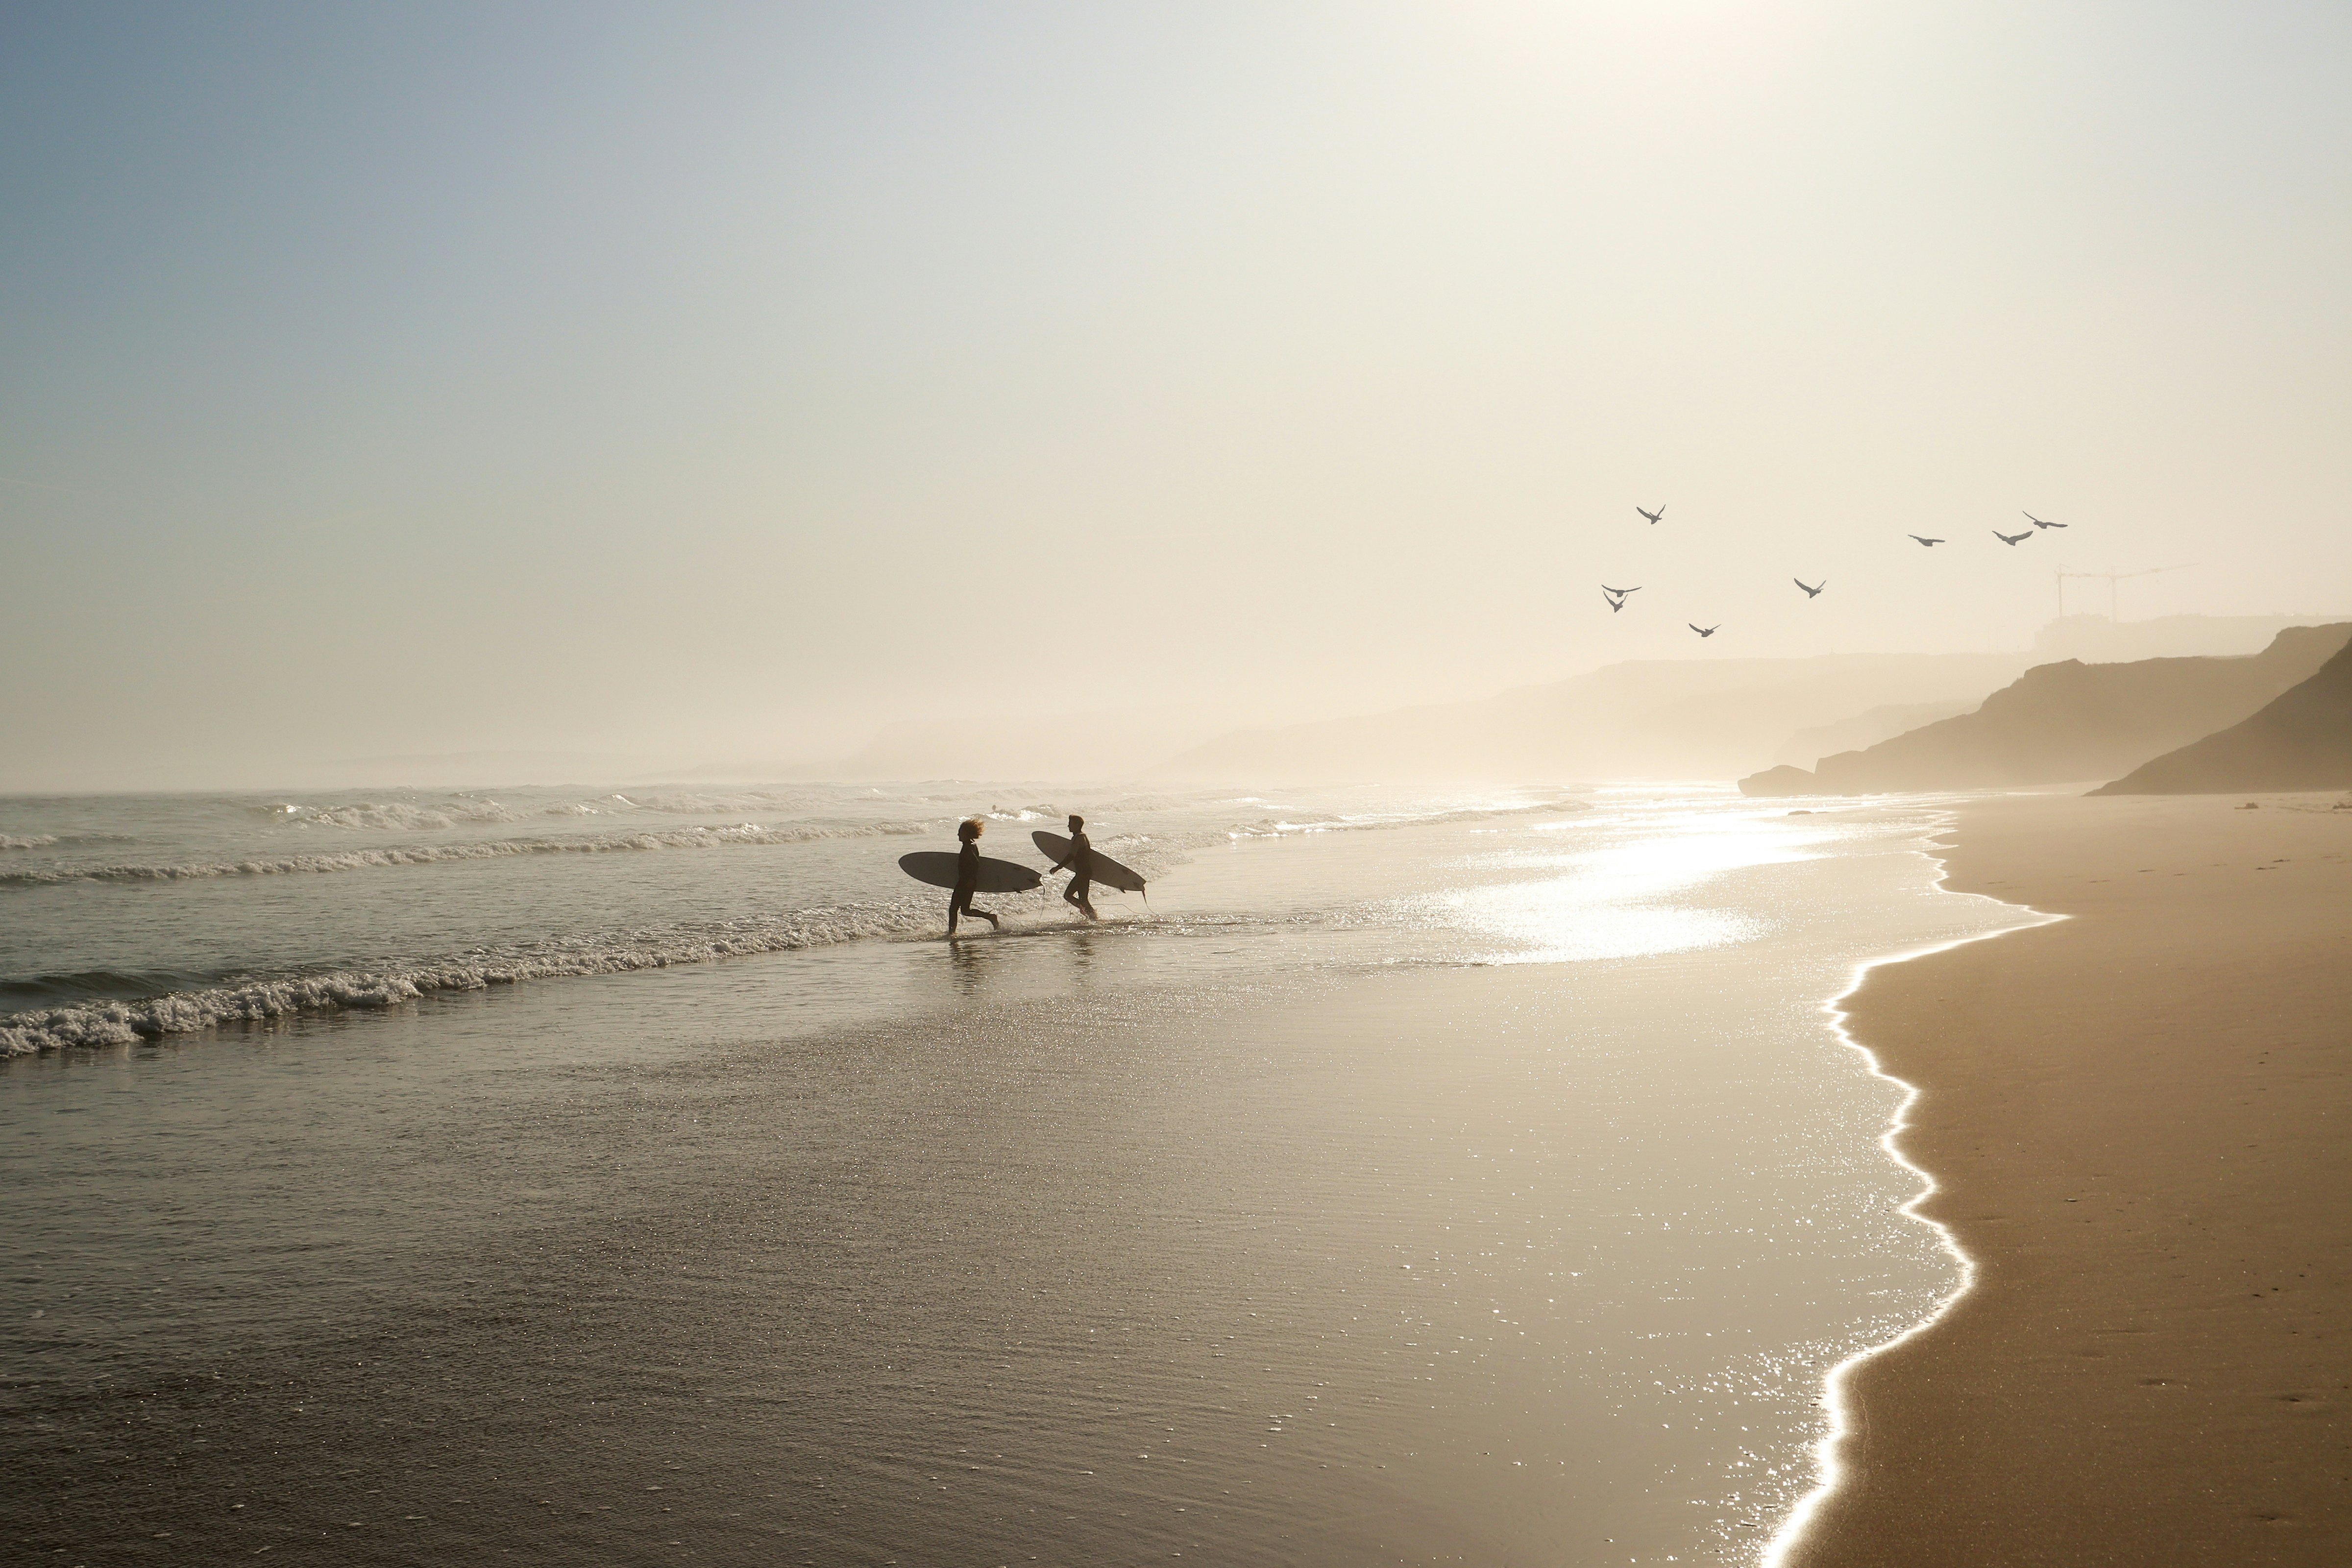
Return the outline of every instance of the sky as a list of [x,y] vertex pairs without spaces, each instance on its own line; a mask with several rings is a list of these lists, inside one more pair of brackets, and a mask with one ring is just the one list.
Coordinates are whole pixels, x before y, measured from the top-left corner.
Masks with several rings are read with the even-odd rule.
[[[2056,609],[2055,570],[2182,568],[2123,585],[2124,616],[2352,611],[2352,8],[2323,4],[1533,4],[141,5],[27,3],[0,16],[0,790],[255,784],[336,759],[490,752],[625,759],[642,768],[847,755],[887,723],[1160,721],[1177,748],[1200,730],[1478,696],[1625,659],[2021,648]],[[2008,547],[2027,510],[2070,525]],[[1643,588],[1612,616],[1598,584]]]

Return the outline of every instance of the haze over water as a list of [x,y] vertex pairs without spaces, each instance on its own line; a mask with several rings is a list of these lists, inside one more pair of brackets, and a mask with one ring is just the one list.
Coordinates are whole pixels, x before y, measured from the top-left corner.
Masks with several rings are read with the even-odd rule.
[[[1172,795],[1097,815],[1106,847],[1152,868],[1153,897],[1091,930],[1022,907],[1005,934],[947,947],[916,924],[811,947],[621,973],[562,976],[19,1058],[0,1071],[16,1350],[5,1370],[15,1539],[92,1562],[299,1549],[357,1563],[507,1552],[522,1561],[817,1561],[1647,1562],[1748,1555],[1807,1480],[1825,1368],[1917,1318],[1956,1278],[1930,1232],[1894,1213],[1916,1187],[1876,1146],[1897,1095],[1835,1037],[1822,1006],[1867,959],[2013,924],[2014,910],[1934,890],[1923,806],[1792,817],[1705,792],[1635,789],[1447,798],[1356,790],[1344,799]],[[784,832],[857,816],[849,791],[776,809],[754,836],[698,848],[529,853],[168,880],[14,881],[0,899],[94,900],[108,931],[138,930],[110,900],[202,899],[205,918],[145,927],[226,942],[239,919],[291,969],[321,897],[382,910],[375,951],[396,952],[404,908],[509,910],[513,951],[590,950],[580,925],[669,942],[680,867],[724,907],[830,921],[815,890],[861,867],[873,881],[909,840]],[[199,864],[197,846],[156,843],[158,816],[284,805],[260,832],[387,847],[500,841],[442,801],[56,802],[51,824],[122,834],[82,864]],[[163,945],[115,951],[121,969],[202,971],[202,954]],[[546,836],[537,794],[458,796]],[[306,955],[320,973],[350,956],[341,938]],[[1031,861],[1005,820],[988,847]],[[1011,806],[1018,786],[956,791]]]

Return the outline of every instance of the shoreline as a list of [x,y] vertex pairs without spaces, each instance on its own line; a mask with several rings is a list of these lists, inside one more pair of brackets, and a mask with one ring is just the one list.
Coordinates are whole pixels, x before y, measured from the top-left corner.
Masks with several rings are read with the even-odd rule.
[[1763,1553],[1770,1565],[2227,1563],[2332,1563],[2352,1559],[2352,1459],[2343,1325],[2352,1321],[2352,1164],[2341,1133],[2352,1121],[2352,826],[2322,797],[2266,797],[2258,815],[2231,797],[2027,797],[1963,805],[1941,850],[1947,889],[1992,897],[2043,917],[2000,933],[1871,964],[1834,1009],[1847,1041],[1909,1092],[1883,1143],[1927,1186],[1904,1211],[1935,1227],[1964,1261],[1964,1281],[1916,1327],[1835,1368],[1824,1387],[1833,1428],[1817,1450],[1820,1477]]
[[[1897,1086],[1904,1093],[1876,1142],[1890,1163],[1919,1180],[1921,1189],[1896,1212],[1929,1229],[1959,1270],[1958,1281],[1917,1321],[1887,1341],[1864,1348],[1832,1368],[1823,1379],[1823,1404],[1829,1414],[1829,1430],[1807,1447],[1816,1479],[1784,1516],[1759,1556],[1759,1568],[1781,1568],[1810,1537],[1822,1507],[1839,1491],[1845,1476],[1842,1450],[1854,1434],[1847,1384],[1858,1369],[1934,1330],[1977,1285],[1979,1266],[1949,1225],[1921,1211],[1941,1188],[1934,1173],[1912,1161],[1901,1148],[1901,1137],[1923,1095],[1921,1085],[1888,1071],[1879,1054],[1852,1029],[1854,1001],[1879,970],[1934,958],[1975,944],[2041,928],[2071,917],[2014,903],[2021,921],[2017,924],[1877,958],[1858,965],[1847,988],[1823,1004],[1838,1042],[1860,1056],[1871,1076]],[[1956,811],[1932,829],[1922,853],[1937,866],[1937,886],[1948,891],[1963,891],[1949,888],[1948,837],[1958,824]]]
[[[790,955],[445,998],[0,1073],[23,1203],[9,1233],[27,1260],[15,1458],[28,1479],[0,1526],[33,1549],[125,1556],[155,1534],[224,1557],[339,1531],[354,1563],[481,1554],[651,1561],[674,1539],[748,1561],[782,1542],[847,1562],[950,1560],[981,1542],[1078,1560],[1158,1553],[1333,1563],[1750,1556],[1809,1481],[1821,1370],[1913,1321],[1951,1282],[1931,1238],[1890,1213],[1913,1189],[1874,1149],[1899,1094],[1822,1044],[1822,1005],[1873,953],[1935,942],[2009,911],[1937,897],[1918,846],[1936,816],[1909,806],[1832,824],[1675,808],[1558,833],[1474,824],[1251,842],[1193,862],[1149,930],[1056,929],[1040,940],[845,943]],[[1589,962],[1494,963],[1542,933],[1590,930],[1648,946]],[[1344,920],[1364,886],[1444,905],[1445,921]],[[127,1381],[163,1391],[135,1427],[92,1401]],[[100,1237],[71,1194],[110,1194]],[[300,1443],[293,1490],[268,1473]]]

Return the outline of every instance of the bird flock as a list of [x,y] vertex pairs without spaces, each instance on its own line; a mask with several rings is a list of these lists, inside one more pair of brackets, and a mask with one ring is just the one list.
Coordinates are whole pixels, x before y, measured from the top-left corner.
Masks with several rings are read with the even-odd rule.
[[[2068,524],[2042,520],[2027,511],[2022,512],[2032,527],[2013,535],[1991,529],[1994,537],[2012,548],[2042,531],[2067,528]],[[1640,585],[1620,588],[1601,584],[1605,600],[1612,613],[1622,613],[1630,595],[1640,591]],[[1800,578],[1792,578],[1793,584],[1804,592],[1809,601],[1819,596],[1827,585],[1826,578],[1816,584],[1808,584]],[[1664,505],[1654,510],[1637,506],[1634,510],[1653,527],[1661,522],[1666,509]],[[1685,623],[1702,639],[1710,637],[1722,627],[1721,623],[1703,627],[1694,623]],[[1908,534],[1921,546],[1930,548],[1948,542],[1946,538]]]

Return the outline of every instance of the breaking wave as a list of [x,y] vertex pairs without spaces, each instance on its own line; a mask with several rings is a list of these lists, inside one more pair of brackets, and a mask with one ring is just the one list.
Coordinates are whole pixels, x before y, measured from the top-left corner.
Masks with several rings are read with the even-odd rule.
[[[158,995],[120,1000],[93,999],[45,1009],[0,1014],[0,1059],[60,1049],[127,1046],[223,1024],[357,1009],[382,1009],[438,993],[460,992],[545,979],[629,973],[937,931],[941,914],[938,895],[912,895],[889,900],[814,909],[703,931],[564,939],[520,949],[483,950],[452,957],[193,987]],[[1112,840],[1140,871],[1154,877],[1181,858],[1170,845]],[[1032,911],[1054,905],[1051,888],[1019,895],[991,897],[990,907],[1001,913]],[[79,985],[136,984],[149,976],[109,974],[51,977]]]
[[462,823],[507,824],[523,820],[522,816],[494,801],[461,801],[439,806],[420,806],[401,803],[358,803],[301,812],[297,819],[304,825],[380,831],[397,831],[451,828]]
[[926,900],[919,906],[910,902],[808,911],[761,927],[665,937],[583,942],[522,952],[475,953],[442,960],[211,986],[133,1001],[89,1003],[0,1016],[0,1058],[73,1047],[123,1046],[226,1023],[356,1008],[380,1009],[436,993],[470,990],[546,978],[617,973],[810,947],[867,937],[895,934],[937,922],[938,910]]
[[[199,1031],[216,1025],[354,1009],[382,1009],[429,995],[554,978],[627,973],[933,931],[941,914],[936,895],[910,892],[906,897],[837,904],[708,925],[562,935],[445,955],[392,958],[370,964],[171,973],[157,970],[77,970],[35,975],[0,989],[0,1001],[32,1009],[0,1013],[0,1058],[73,1047],[112,1047]],[[37,861],[0,874],[0,889],[68,882],[141,883],[314,873],[509,858],[792,844],[827,839],[930,836],[957,819],[943,816],[919,820],[819,820],[721,826],[667,826],[642,831],[396,845],[327,853],[148,865],[51,866]],[[1358,831],[1591,808],[1570,800],[1495,802],[1441,811],[1344,814],[1306,811],[1282,815],[1272,802],[1255,798],[1227,804],[1257,807],[1263,815],[1098,838],[1098,847],[1153,879],[1190,851],[1242,837],[1310,832]],[[1009,802],[987,814],[1004,825],[1059,821],[1059,806]],[[1003,912],[1047,907],[1049,889],[991,902]],[[385,809],[364,804],[331,808],[348,813]]]
[[680,828],[595,837],[499,839],[464,843],[396,847],[198,863],[44,868],[0,873],[0,887],[82,882],[163,882],[237,877],[313,874],[541,855],[574,855],[803,843],[837,838],[912,836],[940,832],[942,821],[861,824],[807,824]]
[[58,835],[37,835],[27,837],[21,837],[0,833],[0,851],[14,850],[28,850],[52,846],[59,842]]

